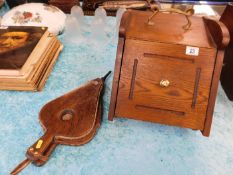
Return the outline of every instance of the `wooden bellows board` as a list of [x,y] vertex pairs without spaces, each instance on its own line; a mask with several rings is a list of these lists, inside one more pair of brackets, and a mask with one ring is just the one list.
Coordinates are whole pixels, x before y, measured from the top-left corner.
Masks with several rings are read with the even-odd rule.
[[[117,116],[182,127],[189,128],[196,130],[201,130],[203,135],[209,136],[221,69],[224,55],[224,49],[227,45],[229,41],[229,32],[223,23],[205,18],[191,16],[187,18],[183,14],[163,13],[159,12],[152,17],[153,12],[133,11],[124,12],[119,32],[119,39],[117,52],[115,69],[109,113],[109,121]],[[188,22],[192,25],[186,28]]]
[[52,152],[58,144],[78,146],[86,143],[90,141],[94,136],[98,128],[100,127],[102,110],[101,101],[101,96],[103,91],[104,85],[104,81],[110,72],[103,78],[98,78],[91,81],[77,89],[70,92],[46,104],[41,110],[39,116],[39,120],[45,132],[43,136],[30,147],[28,149],[26,153],[26,159],[14,169],[11,173],[13,175],[17,174],[31,162],[36,165],[40,166],[47,162]]

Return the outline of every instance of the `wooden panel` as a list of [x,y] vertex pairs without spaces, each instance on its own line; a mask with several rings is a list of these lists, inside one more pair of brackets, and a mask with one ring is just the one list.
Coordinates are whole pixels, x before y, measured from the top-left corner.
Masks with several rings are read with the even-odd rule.
[[108,119],[111,121],[112,121],[115,113],[116,102],[117,98],[119,82],[121,69],[122,61],[123,54],[125,41],[124,38],[120,37],[118,43],[117,53],[116,57],[115,66],[114,74],[112,86],[111,100],[110,103]]
[[221,72],[222,66],[224,55],[224,51],[220,50],[217,55],[216,62],[214,69],[212,82],[210,92],[209,105],[208,103],[207,118],[206,116],[204,131],[203,129],[202,133],[204,136],[208,136],[210,135],[210,131],[213,118],[214,109],[217,93],[219,81]]
[[[126,40],[125,49],[122,65],[119,87],[117,99],[116,114],[118,116],[168,124],[197,129],[203,129],[209,95],[209,91],[214,65],[214,59],[212,59],[216,53],[214,49],[200,48],[200,54],[198,57],[185,55],[185,51],[186,47],[181,45],[173,45],[162,43],[157,43],[132,40]],[[170,85],[167,87],[160,87],[160,80],[170,80]],[[173,47],[172,50],[167,49]],[[174,57],[168,56],[173,55]]]
[[[126,38],[131,39],[137,39],[139,40],[169,43],[186,45],[192,43],[193,46],[205,47],[212,48],[216,48],[209,36],[202,18],[193,16],[189,18],[192,24],[189,30],[184,30],[183,27],[187,22],[185,16],[181,14],[158,13],[153,17],[152,21],[155,25],[148,25],[147,22],[148,18],[153,14],[152,12],[130,11],[131,16],[128,20],[129,26],[127,27]],[[139,25],[141,27],[135,27]]]
[[230,41],[230,35],[229,31],[225,25],[221,22],[216,20],[212,20],[207,18],[203,18],[209,31],[216,44],[218,51],[216,55],[214,69],[212,80],[210,87],[210,92],[208,106],[204,128],[201,133],[205,136],[209,136],[213,117],[214,109],[217,93],[218,86],[221,72],[224,55],[224,50],[228,45]]
[[[154,106],[163,108],[169,106],[170,109],[179,110],[188,109],[190,108],[193,95],[194,79],[189,77],[195,77],[195,69],[194,65],[180,61],[167,61],[158,57],[156,59],[150,58],[141,57],[137,59],[139,59],[134,88],[134,96],[133,100],[145,104],[150,104]],[[124,88],[121,89],[120,94],[124,96],[127,95],[128,89],[128,82],[130,82],[127,76],[131,74],[130,66],[132,66],[131,60],[126,60],[122,66],[125,72],[122,72],[121,83],[125,84]],[[166,80],[170,81],[169,87],[160,87],[160,80]],[[187,70],[182,69],[185,66]]]

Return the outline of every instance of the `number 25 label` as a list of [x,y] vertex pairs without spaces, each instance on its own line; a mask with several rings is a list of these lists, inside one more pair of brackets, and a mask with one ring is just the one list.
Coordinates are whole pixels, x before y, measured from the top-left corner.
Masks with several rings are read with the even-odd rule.
[[197,56],[199,55],[199,48],[197,47],[186,46],[186,55]]

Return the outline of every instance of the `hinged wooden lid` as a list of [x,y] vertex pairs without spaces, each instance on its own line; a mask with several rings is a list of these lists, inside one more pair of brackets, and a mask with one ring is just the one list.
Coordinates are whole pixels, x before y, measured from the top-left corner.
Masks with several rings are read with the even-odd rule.
[[149,17],[154,13],[150,12],[136,11],[127,11],[125,15],[124,13],[123,20],[123,25],[121,25],[120,32],[124,32],[119,35],[124,35],[125,39],[130,39],[143,40],[157,42],[171,43],[178,44],[195,46],[200,47],[212,48],[216,48],[215,44],[210,35],[204,22],[203,18],[193,16],[189,17],[192,24],[188,30],[184,30],[183,27],[188,22],[185,16],[181,14],[171,14],[158,12],[152,19],[153,25],[149,25],[147,22]]

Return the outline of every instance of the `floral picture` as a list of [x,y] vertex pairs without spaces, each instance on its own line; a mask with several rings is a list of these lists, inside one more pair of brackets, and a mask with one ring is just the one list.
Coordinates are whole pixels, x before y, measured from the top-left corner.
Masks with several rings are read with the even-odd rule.
[[30,12],[24,11],[25,12],[16,11],[13,17],[12,18],[15,24],[17,23],[22,24],[24,24],[30,22],[34,22],[41,23],[42,21],[42,19],[39,13],[36,13],[34,14]]

